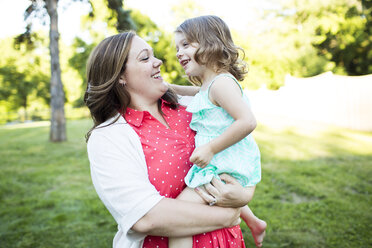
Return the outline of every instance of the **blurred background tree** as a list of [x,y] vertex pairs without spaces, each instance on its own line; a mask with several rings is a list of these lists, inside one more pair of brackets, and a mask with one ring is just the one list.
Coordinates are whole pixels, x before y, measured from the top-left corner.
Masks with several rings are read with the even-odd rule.
[[[15,38],[15,46],[18,47],[23,43],[27,45],[27,49],[33,49],[34,45],[33,44],[36,36],[33,32],[32,27],[32,19],[39,18],[44,22],[49,21],[49,35],[50,69],[51,74],[50,83],[50,102],[51,116],[50,141],[55,142],[65,141],[67,139],[65,122],[66,124],[64,107],[65,105],[65,94],[61,76],[59,42],[58,19],[58,6],[59,0],[30,0],[30,4],[25,11],[25,20],[27,23],[26,29],[24,33],[19,35]],[[115,27],[119,30],[134,28],[133,23],[129,15],[130,11],[123,10],[123,2],[120,0],[107,0],[107,5],[110,10],[112,10],[111,17],[116,19]],[[89,0],[79,0],[82,2],[91,3]],[[89,15],[93,15],[92,10]],[[25,81],[23,85],[27,85]]]

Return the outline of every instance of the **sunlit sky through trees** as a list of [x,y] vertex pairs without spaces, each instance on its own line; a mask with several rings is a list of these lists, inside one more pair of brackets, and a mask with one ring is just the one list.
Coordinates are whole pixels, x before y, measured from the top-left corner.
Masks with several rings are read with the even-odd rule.
[[[194,16],[208,14],[218,15],[226,21],[230,28],[240,32],[245,32],[262,29],[265,25],[265,21],[261,19],[262,13],[265,9],[271,9],[276,7],[275,1],[263,0],[231,0],[227,1],[205,0],[201,0],[192,4],[198,7],[193,13],[187,13],[190,15],[194,14]],[[148,16],[161,28],[167,31],[171,31],[183,20],[182,16],[177,15],[177,8],[189,1],[160,0],[156,1],[148,0],[126,0],[124,3],[124,8],[137,9],[143,14]],[[30,3],[28,0],[0,0],[0,22],[2,23],[0,33],[0,38],[12,36],[22,33],[25,27],[23,16],[25,10]],[[67,43],[71,42],[73,38],[81,33],[80,26],[80,17],[88,12],[89,6],[83,3],[71,3],[71,0],[60,0],[59,5],[59,26],[62,39]],[[39,21],[35,20],[36,22],[35,29],[47,29],[47,25],[43,27]]]

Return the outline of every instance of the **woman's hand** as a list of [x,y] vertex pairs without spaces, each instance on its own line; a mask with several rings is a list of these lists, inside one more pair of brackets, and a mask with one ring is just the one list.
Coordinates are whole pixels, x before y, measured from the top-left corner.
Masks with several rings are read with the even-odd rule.
[[[244,187],[240,185],[238,181],[234,178],[226,174],[221,174],[220,176],[221,180],[213,177],[212,182],[196,189],[195,191],[208,203],[212,205],[216,204],[217,206],[226,207],[231,207],[233,208],[242,207],[248,204],[248,202],[252,200],[255,189],[255,186],[249,187]],[[224,181],[225,183],[221,182]]]

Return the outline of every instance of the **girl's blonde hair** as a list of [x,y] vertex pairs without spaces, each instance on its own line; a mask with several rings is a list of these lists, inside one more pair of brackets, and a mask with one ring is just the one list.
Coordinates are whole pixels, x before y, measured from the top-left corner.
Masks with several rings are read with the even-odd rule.
[[[91,133],[97,126],[115,116],[120,112],[125,113],[125,112],[131,101],[130,95],[125,86],[119,83],[119,78],[125,71],[129,53],[131,46],[131,42],[136,34],[132,31],[130,31],[111,36],[105,39],[98,44],[91,53],[87,63],[86,74],[87,72],[87,86],[84,97],[84,101],[90,111],[94,124],[87,134],[86,139],[88,140]],[[170,103],[173,108],[177,108],[177,98],[174,92],[169,90],[161,97]],[[159,101],[159,109],[161,112],[160,105],[160,98]]]
[[[184,34],[188,42],[191,43],[195,42],[199,44],[199,46],[195,53],[194,58],[197,63],[201,65],[205,65],[217,72],[229,71],[237,80],[242,81],[247,73],[248,72],[246,63],[243,60],[245,54],[243,49],[235,45],[232,39],[230,31],[225,22],[219,17],[211,15],[206,16],[201,16],[185,20],[182,24],[177,27],[175,32],[178,32]],[[189,77],[191,82],[200,85],[202,80],[198,77]],[[239,50],[243,54],[243,58],[239,59]]]

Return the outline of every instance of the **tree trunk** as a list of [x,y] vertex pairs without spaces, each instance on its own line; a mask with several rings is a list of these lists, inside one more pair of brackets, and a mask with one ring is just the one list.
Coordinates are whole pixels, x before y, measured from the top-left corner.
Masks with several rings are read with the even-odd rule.
[[23,107],[25,112],[24,113],[24,121],[27,121],[28,120],[27,105],[27,97],[26,97],[23,102]]
[[58,15],[57,10],[58,0],[45,0],[46,7],[48,14],[50,18],[50,50],[51,72],[51,82],[50,86],[51,96],[51,120],[50,137],[50,141],[55,142],[60,142],[66,140],[66,125],[64,109],[64,102],[65,98],[63,86],[61,78],[61,72],[59,60],[59,43],[58,20]]

